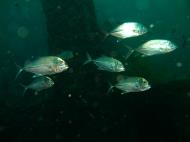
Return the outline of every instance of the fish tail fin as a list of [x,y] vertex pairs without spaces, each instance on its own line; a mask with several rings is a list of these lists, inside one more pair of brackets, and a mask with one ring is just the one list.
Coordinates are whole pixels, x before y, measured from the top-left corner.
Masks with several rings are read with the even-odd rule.
[[129,50],[128,52],[126,56],[125,55],[125,60],[126,60],[132,55],[135,50],[128,46],[124,46]]
[[85,65],[93,61],[91,57],[87,51],[86,55],[87,59],[83,64],[84,65]]
[[109,86],[109,88],[106,94],[108,95],[112,90],[114,87],[110,82],[108,82]]
[[19,69],[19,70],[15,77],[15,80],[17,80],[18,76],[22,73],[23,69]]
[[23,97],[28,89],[28,87],[26,85],[20,84],[19,85],[24,88],[24,91],[23,91],[22,95]]
[[15,63],[15,64],[19,71],[17,73],[15,77],[15,81],[22,72],[23,70],[23,68]]
[[102,42],[104,42],[110,34],[108,32],[102,31],[103,35]]

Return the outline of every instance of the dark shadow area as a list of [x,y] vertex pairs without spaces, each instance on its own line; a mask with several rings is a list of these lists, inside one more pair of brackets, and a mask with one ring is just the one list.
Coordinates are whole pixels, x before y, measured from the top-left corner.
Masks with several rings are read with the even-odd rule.
[[[181,81],[176,81],[165,84],[156,84],[150,91],[139,93],[132,93],[124,95],[120,95],[120,91],[116,90],[110,95],[106,95],[104,89],[100,90],[97,85],[93,88],[87,87],[89,83],[84,83],[82,88],[78,88],[77,91],[73,90],[70,98],[67,91],[61,90],[61,84],[57,87],[54,94],[49,96],[44,95],[38,96],[29,95],[24,97],[5,98],[1,98],[0,115],[0,133],[3,139],[13,141],[32,141],[36,140],[55,141],[117,141],[151,142],[153,141],[158,142],[162,141],[167,142],[188,142],[189,140],[189,116],[190,116],[189,109],[189,90],[190,80],[185,80]],[[108,86],[104,84],[101,88],[106,88]],[[88,82],[92,79],[90,78],[85,80]]]
[[49,40],[50,52],[51,54],[59,52],[60,50],[67,49],[79,52],[83,52],[87,50],[91,50],[96,43],[100,40],[100,32],[97,24],[95,12],[94,5],[92,0],[71,0],[73,1],[67,0],[62,1],[60,0],[43,0],[43,4],[44,10],[47,20],[47,28],[49,36]]

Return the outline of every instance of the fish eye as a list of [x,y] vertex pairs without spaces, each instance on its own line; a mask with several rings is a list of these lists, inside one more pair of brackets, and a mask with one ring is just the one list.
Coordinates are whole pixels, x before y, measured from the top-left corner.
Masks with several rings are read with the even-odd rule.
[[147,84],[147,81],[145,80],[141,81],[144,83],[142,84]]
[[147,84],[147,81],[144,79],[140,79],[139,82],[140,85],[143,86]]

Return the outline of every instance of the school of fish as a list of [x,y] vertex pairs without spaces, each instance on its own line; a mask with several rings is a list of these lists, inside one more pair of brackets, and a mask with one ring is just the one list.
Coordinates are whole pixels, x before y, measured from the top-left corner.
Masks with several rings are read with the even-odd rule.
[[[26,63],[24,66],[20,68],[16,76],[16,80],[22,71],[33,73],[34,75],[34,80],[30,84],[26,85],[21,84],[24,88],[24,94],[29,88],[37,92],[53,87],[55,83],[49,76],[66,71],[69,67],[65,61],[73,58],[74,56],[73,51],[67,50],[55,56],[47,56],[41,57],[37,59]],[[141,53],[141,57],[146,57],[156,55],[165,54],[174,51],[177,47],[177,45],[171,41],[166,39],[152,39],[143,43],[136,48],[133,48],[126,46],[129,50],[126,56],[126,60],[135,52]],[[151,86],[148,80],[140,76],[125,76],[114,85],[110,84],[110,88],[108,90],[108,95],[113,88],[121,89],[121,94],[125,94],[133,92],[140,92],[150,90]],[[114,28],[111,32],[107,33],[107,37],[112,36],[119,39],[117,40],[122,40],[133,37],[141,36],[148,33],[148,28],[142,24],[137,22],[126,22]],[[91,62],[96,65],[98,70],[117,73],[126,71],[126,68],[122,62],[115,58],[104,55],[94,59],[93,60],[87,50],[86,53],[87,59],[83,65],[85,65]]]

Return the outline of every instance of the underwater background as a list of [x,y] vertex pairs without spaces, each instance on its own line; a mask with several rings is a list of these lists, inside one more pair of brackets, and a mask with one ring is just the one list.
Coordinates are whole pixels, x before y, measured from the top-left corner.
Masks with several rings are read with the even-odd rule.
[[[115,141],[142,142],[190,142],[190,22],[190,0],[40,0],[1,0],[0,3],[0,140],[13,142],[28,141],[52,141],[79,142]],[[32,79],[32,74],[23,72],[17,80],[14,79],[18,71],[18,65],[23,66],[26,61],[46,55],[56,55],[66,50],[73,51],[74,57],[66,61],[70,67],[67,71],[51,76],[56,83],[54,87],[43,91],[35,95],[34,91],[28,90],[23,97],[23,88],[20,84],[28,84]],[[168,39],[176,43],[178,47],[175,51],[167,54],[143,58],[135,55],[131,57],[126,61],[121,57],[127,54],[123,45],[136,47],[146,40],[158,38]],[[109,82],[115,83],[117,79],[125,75],[128,76],[142,76],[148,79],[151,85],[151,89],[144,92],[132,93],[121,95],[121,91],[114,89],[112,93],[106,94],[109,87]],[[119,43],[116,38],[109,36],[106,40],[104,35],[122,22],[139,22],[149,27],[149,32],[143,36],[126,39]],[[86,59],[87,51],[93,57],[98,57],[102,55],[106,55],[115,57],[127,65],[125,73],[111,73],[99,70],[92,64],[82,66]]]

